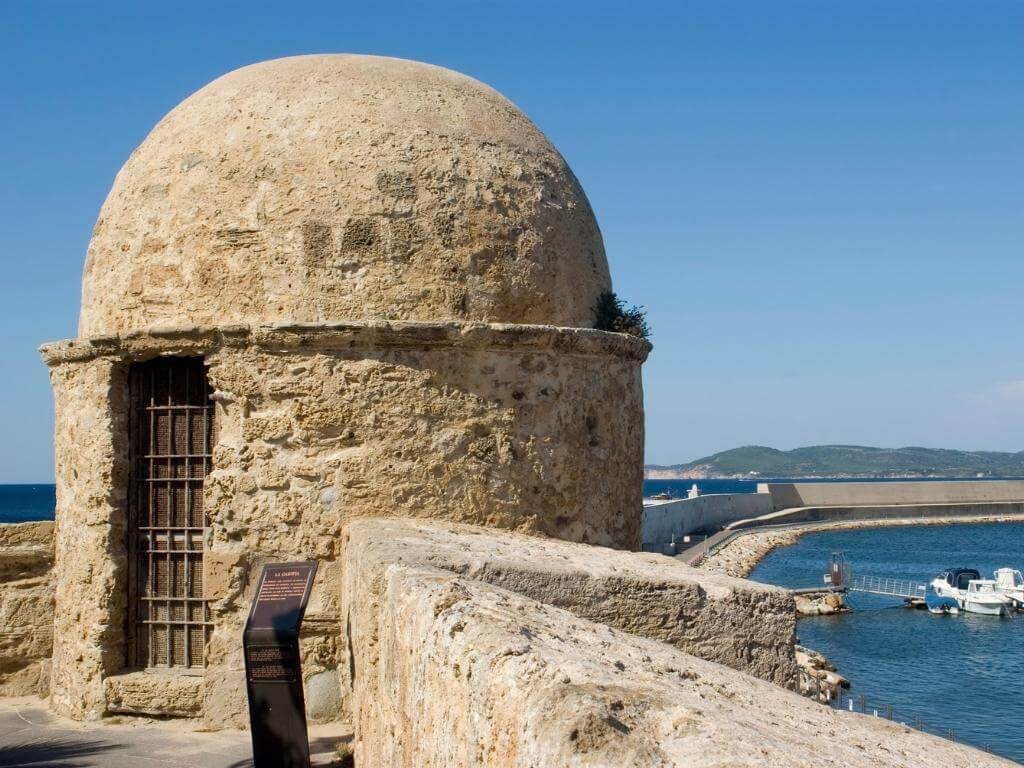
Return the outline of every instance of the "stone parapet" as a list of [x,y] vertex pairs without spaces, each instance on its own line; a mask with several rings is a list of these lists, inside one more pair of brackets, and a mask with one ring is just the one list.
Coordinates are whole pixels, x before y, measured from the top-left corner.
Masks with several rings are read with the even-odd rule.
[[396,519],[366,519],[351,523],[345,531],[346,563],[350,557],[367,558],[374,563],[394,562],[427,565],[498,586],[595,622],[666,643],[695,656],[721,663],[791,689],[796,684],[795,647],[796,614],[793,599],[788,590],[695,569],[663,556],[619,551],[550,539],[542,539],[470,526]]
[[10,524],[0,524],[0,582],[6,583],[46,575],[53,566],[54,552],[54,524],[51,520]]
[[19,524],[0,525],[0,696],[47,695],[49,691],[50,659],[52,653],[54,610],[54,586],[51,572],[54,556],[54,524],[50,522],[32,522]]

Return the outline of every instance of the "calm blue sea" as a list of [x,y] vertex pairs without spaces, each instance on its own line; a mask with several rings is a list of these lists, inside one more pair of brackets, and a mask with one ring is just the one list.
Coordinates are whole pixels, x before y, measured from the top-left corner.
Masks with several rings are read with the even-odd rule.
[[[919,716],[932,732],[945,734],[952,728],[956,738],[1024,762],[1024,729],[995,727],[1003,717],[1013,718],[1024,709],[1024,653],[1024,614],[1005,619],[977,615],[935,616],[926,611],[903,609],[898,600],[867,595],[853,595],[854,613],[801,619],[797,628],[801,643],[824,653],[852,683],[850,694],[866,696],[869,710],[893,707],[898,720],[911,724]],[[1024,524],[937,525],[822,532],[803,536],[796,545],[772,552],[751,575],[751,579],[793,588],[819,586],[833,552],[842,551],[855,573],[926,581],[946,567],[974,567],[988,577],[996,567],[1024,568]]]
[[51,484],[39,484],[27,485],[0,485],[0,523],[8,523],[47,520],[54,520],[55,496],[55,486]]

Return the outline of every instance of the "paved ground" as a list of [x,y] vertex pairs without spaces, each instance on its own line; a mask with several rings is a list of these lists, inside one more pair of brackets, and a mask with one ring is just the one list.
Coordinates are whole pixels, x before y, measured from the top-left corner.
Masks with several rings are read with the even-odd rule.
[[[0,766],[7,768],[130,768],[152,766],[167,766],[171,768],[251,768],[252,755],[248,732],[239,731],[203,732],[198,725],[183,721],[165,721],[131,717],[109,718],[99,723],[78,723],[56,717],[47,711],[43,702],[34,698],[0,699]],[[332,754],[340,740],[345,742],[347,734],[338,726],[313,726],[310,730],[311,753]],[[314,764],[327,766],[321,759]]]

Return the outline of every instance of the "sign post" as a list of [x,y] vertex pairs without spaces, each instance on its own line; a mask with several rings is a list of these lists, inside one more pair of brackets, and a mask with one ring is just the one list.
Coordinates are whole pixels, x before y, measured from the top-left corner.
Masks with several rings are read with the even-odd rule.
[[317,568],[316,561],[270,564],[264,566],[243,635],[243,641],[253,754],[253,768],[309,768],[310,762],[298,639],[300,628]]

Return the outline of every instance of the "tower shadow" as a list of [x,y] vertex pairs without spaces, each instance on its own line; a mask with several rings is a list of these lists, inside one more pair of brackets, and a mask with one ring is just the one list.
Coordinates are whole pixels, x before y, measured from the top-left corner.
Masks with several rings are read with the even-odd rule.
[[28,742],[12,745],[0,745],[0,766],[7,768],[90,768],[96,764],[88,758],[116,749],[117,745],[99,741],[49,740]]

